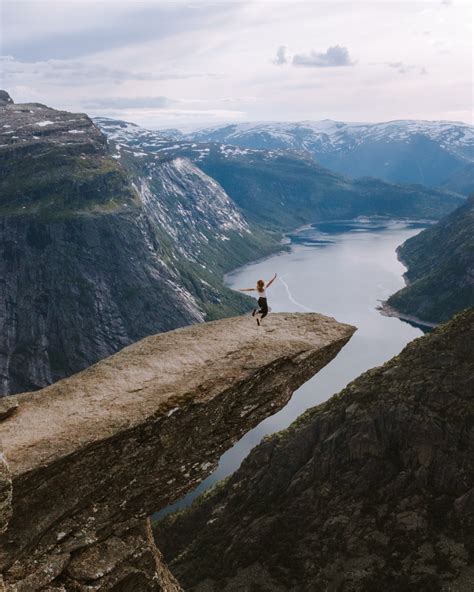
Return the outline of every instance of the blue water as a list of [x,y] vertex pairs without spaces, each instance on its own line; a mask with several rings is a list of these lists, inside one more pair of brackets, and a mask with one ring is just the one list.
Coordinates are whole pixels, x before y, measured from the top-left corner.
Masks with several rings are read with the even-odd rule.
[[[383,300],[405,285],[402,276],[405,269],[396,256],[396,247],[419,232],[426,224],[387,220],[365,220],[332,222],[314,225],[288,235],[291,250],[239,268],[226,277],[227,286],[236,289],[255,286],[257,279],[269,280],[276,271],[278,279],[267,291],[269,305],[274,312],[295,312],[315,311],[357,326],[358,330],[347,345],[330,364],[295,392],[289,403],[280,411],[262,422],[222,456],[217,470],[191,493],[159,514],[161,516],[191,503],[193,499],[215,483],[235,471],[253,447],[257,445],[265,435],[284,429],[308,408],[323,402],[367,369],[380,365],[398,353],[410,341],[424,334],[420,328],[392,317],[382,316],[376,307]],[[265,322],[271,324],[271,316]]]

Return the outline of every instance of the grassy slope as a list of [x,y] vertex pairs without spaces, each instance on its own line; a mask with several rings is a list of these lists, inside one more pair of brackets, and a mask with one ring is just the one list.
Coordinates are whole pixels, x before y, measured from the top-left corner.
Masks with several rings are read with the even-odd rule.
[[250,220],[272,230],[283,231],[316,221],[375,215],[383,215],[397,217],[438,219],[462,203],[463,197],[441,190],[431,189],[416,185],[406,186],[389,184],[377,179],[369,178],[352,181],[317,165],[312,159],[290,155],[282,155],[269,160],[257,155],[252,158],[224,157],[214,153],[198,164],[204,171],[217,180]]
[[447,320],[455,313],[463,309],[474,305],[474,194],[467,202],[438,223],[405,242],[399,249],[399,255],[408,268],[406,275],[409,285],[390,297],[388,304],[403,313],[417,316],[424,321],[441,322]]

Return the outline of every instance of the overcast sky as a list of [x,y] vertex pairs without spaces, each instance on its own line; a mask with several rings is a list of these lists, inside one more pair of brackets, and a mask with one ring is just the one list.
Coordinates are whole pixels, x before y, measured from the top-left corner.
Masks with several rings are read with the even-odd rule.
[[473,122],[473,7],[468,0],[404,1],[380,0],[365,2],[253,0],[238,2],[167,1],[67,0],[0,0],[1,87],[9,91],[16,102],[42,102],[54,107],[129,120],[150,127],[177,127],[186,129],[230,121],[329,119],[348,121],[382,121],[396,119],[442,119]]

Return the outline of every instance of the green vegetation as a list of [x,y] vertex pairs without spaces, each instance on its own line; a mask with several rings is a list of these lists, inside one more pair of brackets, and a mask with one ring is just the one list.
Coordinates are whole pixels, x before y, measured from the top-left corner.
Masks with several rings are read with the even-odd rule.
[[458,170],[453,174],[443,183],[442,187],[449,190],[462,194],[467,195],[474,191],[474,162],[469,162],[463,166],[460,170]]
[[443,322],[459,311],[474,305],[474,193],[464,204],[438,223],[405,242],[398,250],[400,258],[408,267],[406,275],[408,285],[389,298],[387,303],[401,313],[413,315],[423,320],[433,322]]
[[32,154],[18,150],[7,158],[2,159],[3,174],[0,184],[0,214],[9,215],[33,213],[42,217],[53,218],[68,216],[74,213],[98,210],[111,212],[125,204],[132,205],[136,203],[136,197],[128,182],[125,173],[118,163],[107,155],[101,154],[75,155],[70,153],[61,146],[54,146],[46,152],[42,150]]
[[353,181],[320,166],[310,158],[300,155],[283,154],[270,158],[264,153],[249,153],[244,156],[224,156],[215,149],[208,157],[197,163],[206,173],[217,180],[250,220],[264,228],[282,232],[313,222],[326,220],[347,219],[359,216],[391,216],[401,218],[423,218],[438,219],[464,202],[461,196],[443,190],[431,189],[418,185],[395,185],[373,178],[366,178]]

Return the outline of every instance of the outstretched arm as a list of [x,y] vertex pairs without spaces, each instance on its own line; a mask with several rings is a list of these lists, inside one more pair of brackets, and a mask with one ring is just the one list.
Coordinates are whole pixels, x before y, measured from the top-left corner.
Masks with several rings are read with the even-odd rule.
[[244,292],[247,291],[253,291],[256,289],[254,288],[242,288],[244,289],[240,289],[238,290]]
[[277,274],[275,273],[272,279],[266,284],[266,288],[270,287],[270,286],[275,280],[277,276]]

